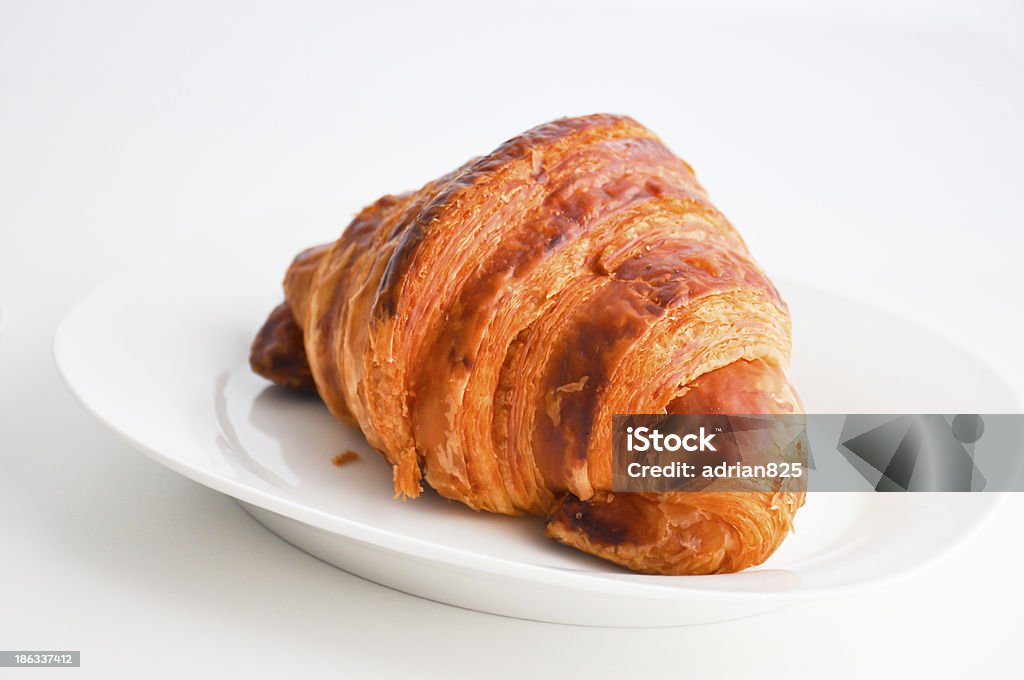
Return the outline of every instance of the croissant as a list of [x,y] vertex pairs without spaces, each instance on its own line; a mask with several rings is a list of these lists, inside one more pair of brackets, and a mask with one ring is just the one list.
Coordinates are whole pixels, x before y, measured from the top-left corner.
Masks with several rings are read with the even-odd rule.
[[249,363],[257,373],[280,385],[316,390],[334,416],[356,426],[392,466],[396,497],[417,498],[424,481],[441,495],[480,511],[543,516],[548,537],[639,572],[658,574],[730,573],[763,562],[782,543],[804,498],[803,492],[612,493],[611,415],[634,413],[766,414],[800,412],[802,405],[787,377],[791,340],[788,309],[736,230],[710,202],[691,169],[646,128],[626,116],[596,115],[562,119],[538,126],[414,192],[384,196],[358,214],[336,242],[308,249],[296,257],[284,280],[285,302],[274,310],[254,341]]

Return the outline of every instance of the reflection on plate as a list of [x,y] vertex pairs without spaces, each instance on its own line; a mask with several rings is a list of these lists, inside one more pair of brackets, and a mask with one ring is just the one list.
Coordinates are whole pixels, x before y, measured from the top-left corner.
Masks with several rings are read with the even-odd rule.
[[[480,514],[430,493],[410,503],[393,500],[390,469],[355,430],[335,421],[317,399],[274,388],[248,371],[247,352],[253,333],[280,296],[277,284],[291,254],[310,243],[335,237],[325,226],[345,220],[323,214],[285,235],[270,222],[246,224],[245,232],[267,234],[262,241],[247,238],[244,252],[238,253],[236,230],[223,233],[183,267],[180,255],[147,262],[117,275],[78,304],[62,322],[54,344],[58,367],[71,390],[98,419],[159,462],[207,486],[237,498],[256,519],[292,544],[348,571],[402,591],[477,610],[537,620],[593,625],[656,626],[725,620],[770,610],[802,598],[826,596],[904,575],[947,552],[978,527],[1002,498],[996,494],[814,494],[797,517],[796,532],[766,564],[739,574],[702,577],[656,577],[631,573],[545,539],[540,520]],[[799,285],[782,283],[795,323],[793,379],[811,412],[1004,412],[1018,409],[1013,393],[992,371],[966,353],[923,330],[863,305]],[[359,459],[338,468],[331,458],[347,449],[359,453]]]

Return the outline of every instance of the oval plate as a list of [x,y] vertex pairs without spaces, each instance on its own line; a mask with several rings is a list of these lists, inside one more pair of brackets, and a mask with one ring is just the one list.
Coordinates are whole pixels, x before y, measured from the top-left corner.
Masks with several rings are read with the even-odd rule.
[[[947,552],[978,528],[1002,498],[997,494],[813,494],[796,519],[796,532],[765,565],[738,574],[700,577],[658,577],[631,573],[545,539],[541,520],[480,514],[428,492],[413,502],[393,500],[390,469],[356,430],[335,421],[317,399],[270,386],[247,369],[248,348],[256,330],[281,296],[278,284],[292,255],[307,245],[335,238],[339,210],[320,214],[261,220],[222,230],[196,253],[166,255],[138,264],[107,281],[67,313],[55,337],[55,357],[62,377],[80,402],[102,423],[160,463],[204,485],[238,499],[257,520],[290,543],[349,572],[408,593],[476,610],[542,621],[605,626],[663,626],[727,620],[771,610],[802,598],[827,596],[902,576]],[[1011,389],[978,360],[924,330],[869,307],[793,283],[780,284],[795,319],[793,379],[811,412],[996,412],[1017,409]],[[339,468],[332,464],[333,455],[355,450],[361,458]]]

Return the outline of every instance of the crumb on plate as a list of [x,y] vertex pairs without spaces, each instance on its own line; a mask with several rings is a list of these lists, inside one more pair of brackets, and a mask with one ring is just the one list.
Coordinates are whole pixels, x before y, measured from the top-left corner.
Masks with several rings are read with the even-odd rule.
[[359,459],[359,454],[351,450],[347,450],[342,453],[337,454],[333,456],[332,461],[334,465],[339,467]]

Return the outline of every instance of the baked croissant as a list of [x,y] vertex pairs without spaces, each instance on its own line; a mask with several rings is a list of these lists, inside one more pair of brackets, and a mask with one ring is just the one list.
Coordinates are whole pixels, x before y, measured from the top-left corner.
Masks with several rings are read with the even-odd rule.
[[768,414],[798,412],[803,408],[786,375],[791,343],[788,309],[731,224],[709,201],[690,167],[645,128],[626,116],[595,115],[557,120],[537,127],[411,193],[384,196],[358,214],[336,242],[308,249],[296,257],[284,280],[285,299],[258,333],[251,354],[252,369],[275,383],[317,391],[333,415],[357,426],[392,466],[396,496],[416,498],[424,481],[442,495],[478,510],[545,517],[548,537],[642,573],[701,574],[732,572],[763,562],[782,542],[805,495],[799,492],[612,493],[611,417],[620,413]]

